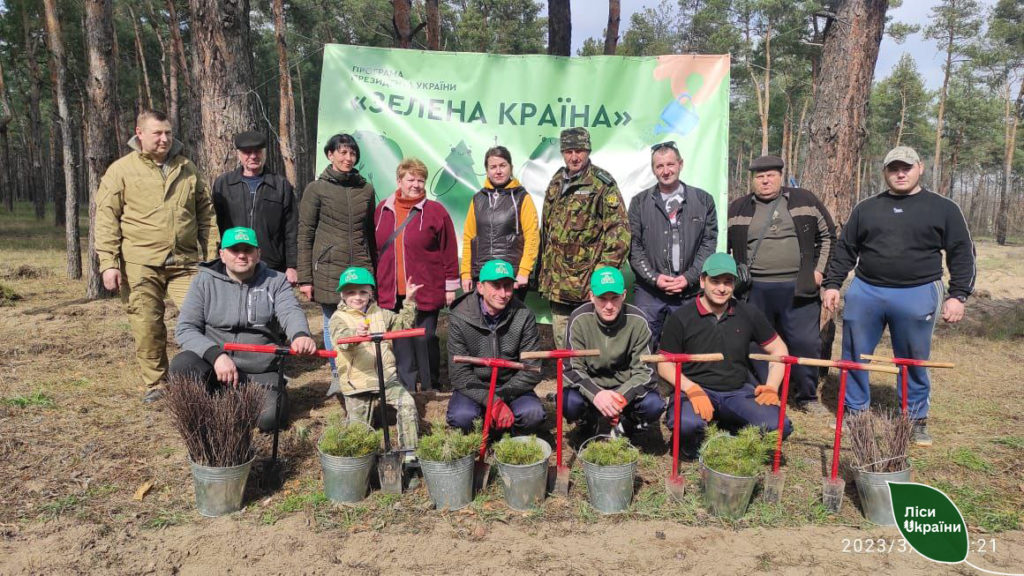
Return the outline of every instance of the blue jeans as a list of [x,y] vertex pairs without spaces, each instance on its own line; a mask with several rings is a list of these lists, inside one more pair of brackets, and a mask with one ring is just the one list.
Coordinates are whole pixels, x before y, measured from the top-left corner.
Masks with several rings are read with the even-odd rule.
[[[331,351],[334,349],[334,345],[331,339],[329,328],[329,321],[331,317],[337,309],[337,304],[328,304],[322,303],[320,304],[323,316],[323,324],[324,346],[326,350]],[[329,358],[330,367],[333,376],[337,372],[336,362],[334,358]]]
[[[758,404],[754,398],[754,387],[747,384],[734,391],[720,392],[705,388],[704,389],[714,408],[713,420],[719,423],[723,429],[735,431],[748,425],[759,427],[765,432],[777,430],[780,407]],[[698,450],[707,424],[693,409],[687,396],[682,393],[680,411],[680,450],[682,455],[689,459],[698,457]],[[670,397],[667,413],[667,425],[670,430],[674,429],[674,403]],[[794,429],[788,417],[784,420],[783,438],[788,437]]]
[[[855,277],[846,294],[843,319],[842,359],[860,362],[860,354],[873,354],[886,325],[889,331],[895,357],[929,359],[931,340],[937,318],[940,314],[944,291],[941,280],[910,288],[890,288],[874,286]],[[926,418],[929,410],[930,381],[927,369],[922,367],[908,367],[908,410],[912,419]],[[867,410],[871,404],[868,372],[851,371],[848,376],[845,400],[848,410]],[[897,375],[897,397],[902,403],[902,386]]]
[[[649,390],[648,392],[630,402],[623,411],[623,418],[635,424],[655,424],[665,409],[665,402],[661,397],[657,390]],[[576,389],[567,387],[563,389],[563,414],[565,419],[570,422],[581,421],[589,411],[594,418],[599,414],[591,401]]]
[[634,305],[646,314],[651,332],[651,350],[655,352],[659,351],[660,337],[665,320],[680,307],[694,298],[695,293],[687,297],[670,295],[647,285],[638,280],[634,284]]
[[[536,430],[545,420],[545,412],[542,404],[535,392],[531,391],[525,393],[508,403],[515,417],[514,429],[518,432],[528,432]],[[472,430],[474,420],[484,418],[485,406],[477,403],[472,399],[457,390],[452,393],[448,405],[446,419],[449,426],[461,429],[465,432]]]
[[[762,311],[786,344],[790,355],[820,359],[821,353],[820,328],[820,299],[794,297],[796,282],[770,282],[754,281],[749,294],[749,303]],[[794,365],[791,372],[790,401],[799,404],[810,401],[817,401],[818,367]],[[768,372],[768,362],[752,361],[759,384],[765,382]],[[752,352],[762,353],[760,346],[752,343]]]

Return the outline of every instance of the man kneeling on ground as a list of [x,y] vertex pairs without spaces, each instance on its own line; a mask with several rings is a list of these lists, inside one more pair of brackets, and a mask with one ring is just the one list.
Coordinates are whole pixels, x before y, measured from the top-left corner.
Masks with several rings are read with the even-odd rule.
[[175,337],[182,350],[171,362],[168,373],[173,377],[194,377],[205,383],[212,394],[219,385],[257,384],[268,391],[258,422],[261,431],[270,432],[276,428],[278,394],[282,394],[280,413],[282,420],[287,416],[287,396],[283,385],[278,356],[272,354],[224,351],[223,346],[226,342],[263,345],[278,345],[278,335],[282,330],[291,342],[291,350],[300,354],[314,354],[317,346],[310,336],[307,321],[284,274],[273,270],[262,263],[255,232],[248,228],[237,227],[225,231],[219,252],[220,259],[201,264],[198,274],[190,286],[179,315]]
[[666,406],[656,388],[657,383],[653,368],[640,360],[641,355],[649,353],[651,334],[647,317],[637,308],[625,302],[625,288],[623,276],[617,268],[605,267],[595,271],[591,278],[591,301],[577,308],[568,319],[565,341],[571,350],[601,349],[601,356],[568,358],[565,377],[569,384],[563,391],[564,412],[566,420],[581,423],[595,429],[601,416],[612,426],[620,425],[627,435],[656,423]]
[[[699,443],[708,422],[714,419],[725,429],[736,430],[749,424],[767,431],[777,430],[780,405],[778,390],[785,370],[782,364],[771,363],[765,384],[754,387],[746,381],[752,367],[748,357],[750,342],[756,342],[770,355],[788,355],[788,349],[761,311],[746,303],[732,298],[737,270],[735,262],[729,254],[715,253],[705,261],[700,278],[702,292],[697,299],[678,309],[666,322],[661,342],[661,350],[666,353],[723,353],[724,361],[703,363],[684,363],[681,383],[683,394],[680,418],[681,452],[689,459],[697,458]],[[658,374],[674,386],[675,370],[673,363],[658,363]],[[668,411],[668,426],[671,430],[675,425],[671,402]],[[783,431],[784,439],[792,432],[792,425],[787,417]]]
[[[514,267],[504,260],[491,260],[482,266],[476,291],[465,294],[453,303],[449,317],[448,349],[449,371],[453,392],[448,404],[447,424],[465,431],[472,429],[474,420],[483,416],[488,398],[491,368],[453,362],[456,355],[496,358],[518,361],[521,352],[538,350],[538,333],[534,315],[521,301],[514,297]],[[499,369],[493,406],[491,428],[505,430],[514,427],[518,433],[537,429],[545,419],[544,409],[534,389],[542,377],[539,372]],[[526,364],[539,365],[539,360],[529,360]]]

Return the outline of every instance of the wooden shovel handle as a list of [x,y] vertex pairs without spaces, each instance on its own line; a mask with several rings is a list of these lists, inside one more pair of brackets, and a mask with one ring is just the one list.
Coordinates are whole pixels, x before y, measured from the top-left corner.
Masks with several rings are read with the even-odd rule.
[[508,360],[491,358],[483,358],[468,356],[456,355],[452,357],[452,361],[456,363],[465,363],[482,366],[504,368],[516,370],[523,370],[537,372],[541,371],[541,367]]
[[955,368],[955,363],[924,360],[914,360],[901,363],[900,359],[882,356],[865,354],[861,354],[861,359],[877,362],[885,362],[899,365],[904,364],[911,366],[916,366],[934,368]]
[[[811,366],[821,367],[842,368],[849,367],[861,370],[880,372],[894,374],[899,374],[899,369],[895,366],[890,366],[850,362],[845,365],[840,361],[827,360],[811,358],[797,357],[797,364]],[[763,354],[750,354],[749,359],[758,360],[783,363],[785,357]]]
[[[707,353],[705,354],[684,354],[680,356],[686,356],[686,362],[715,362],[724,360],[724,355],[721,353]],[[660,354],[645,354],[640,357],[642,362],[650,363],[667,362],[671,362],[670,355]]]
[[584,349],[580,350],[558,350],[536,351],[528,351],[520,353],[520,359],[524,360],[531,359],[542,359],[580,357],[593,357],[600,356],[600,350],[596,349]]

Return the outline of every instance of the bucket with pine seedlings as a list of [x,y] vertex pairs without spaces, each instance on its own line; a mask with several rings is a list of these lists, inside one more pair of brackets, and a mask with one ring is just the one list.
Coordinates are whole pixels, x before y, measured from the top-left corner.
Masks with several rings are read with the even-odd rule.
[[632,501],[637,463],[639,458],[639,450],[630,444],[626,437],[613,437],[606,435],[599,435],[589,439],[581,446],[580,457],[584,469],[588,492],[588,498],[592,507],[604,514],[614,514],[626,511]]
[[440,510],[457,510],[467,506],[473,499],[473,489],[474,460],[482,439],[482,434],[478,426],[472,433],[466,433],[436,423],[431,426],[431,433],[420,439],[417,448],[417,454],[430,498],[436,508]]
[[547,490],[548,468],[548,460],[551,454],[551,448],[548,443],[531,434],[531,436],[505,437],[494,446],[494,454],[502,481],[506,503],[511,509],[523,511],[538,507],[544,499]]
[[850,439],[855,463],[854,471],[856,488],[866,519],[875,524],[889,526],[896,524],[892,508],[888,482],[909,482],[911,478],[911,463],[908,456],[909,445],[912,437],[912,422],[907,413],[898,411],[879,412],[863,411],[847,418],[847,435]]
[[325,495],[332,501],[344,503],[357,502],[365,498],[369,490],[369,481],[374,462],[382,444],[382,432],[375,430],[365,422],[335,418],[326,427],[317,445],[322,469]]
[[749,504],[759,476],[765,469],[775,445],[777,432],[764,433],[757,427],[748,426],[741,429],[735,436],[719,431],[715,425],[707,427],[706,438],[701,447],[699,459],[704,502],[711,513],[729,519],[738,519],[744,515]]
[[171,378],[166,395],[168,408],[172,416],[174,425],[186,443],[193,480],[197,508],[201,515],[213,517],[231,513],[241,509],[246,482],[255,456],[255,450],[252,442],[254,430],[264,403],[265,392],[263,388],[255,385],[227,386],[219,387],[211,394],[204,383],[189,377]]

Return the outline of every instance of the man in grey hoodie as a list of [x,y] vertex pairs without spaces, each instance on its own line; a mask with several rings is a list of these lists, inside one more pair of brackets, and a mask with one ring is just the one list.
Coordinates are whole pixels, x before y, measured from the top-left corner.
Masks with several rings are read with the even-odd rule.
[[182,350],[170,363],[170,377],[181,376],[194,377],[206,383],[211,392],[221,385],[259,384],[268,390],[258,424],[261,431],[274,431],[278,397],[281,393],[281,414],[287,414],[287,398],[282,385],[278,357],[272,354],[224,351],[223,346],[226,342],[264,345],[279,344],[277,334],[282,330],[291,342],[291,349],[298,354],[314,354],[317,345],[310,336],[307,321],[284,274],[274,271],[262,263],[255,232],[247,227],[226,230],[221,242],[220,259],[201,264],[197,276],[190,287],[180,311],[175,337]]

